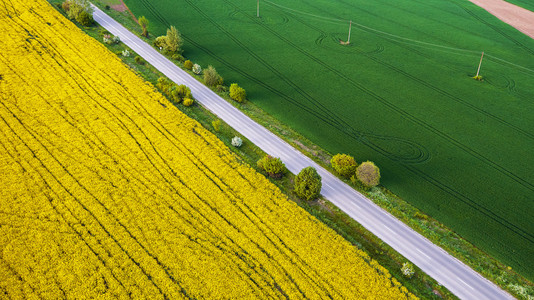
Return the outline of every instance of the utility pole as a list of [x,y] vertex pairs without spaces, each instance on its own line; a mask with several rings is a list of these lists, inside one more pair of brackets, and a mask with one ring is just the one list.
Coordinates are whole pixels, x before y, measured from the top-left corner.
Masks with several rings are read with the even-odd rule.
[[259,18],[260,17],[259,14],[259,0],[257,0],[257,17]]
[[351,32],[351,28],[352,22],[350,19],[349,26],[349,30],[347,44],[351,43],[350,42]]
[[482,52],[482,53],[479,65],[477,71],[477,73],[475,77],[476,78],[478,79],[479,77],[479,72],[481,67],[482,61],[484,54],[484,52]]

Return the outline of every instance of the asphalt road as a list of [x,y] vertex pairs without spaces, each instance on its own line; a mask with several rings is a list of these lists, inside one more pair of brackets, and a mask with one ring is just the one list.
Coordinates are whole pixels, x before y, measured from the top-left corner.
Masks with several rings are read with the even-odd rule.
[[290,171],[296,175],[302,168],[313,166],[321,176],[323,184],[322,195],[343,211],[444,286],[461,299],[514,299],[513,297],[434,244],[382,209],[298,151],[281,139],[263,127],[252,120],[202,84],[168,60],[150,45],[146,43],[96,7],[93,19],[114,35],[119,36],[122,42],[176,83],[187,85],[191,90],[196,100],[263,150],[273,156],[280,157]]

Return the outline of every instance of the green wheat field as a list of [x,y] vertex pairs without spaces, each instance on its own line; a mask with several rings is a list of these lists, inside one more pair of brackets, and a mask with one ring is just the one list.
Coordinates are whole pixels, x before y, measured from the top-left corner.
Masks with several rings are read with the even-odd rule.
[[[466,0],[375,0],[260,1],[260,18],[256,16],[256,1],[232,0],[209,1],[205,0],[126,0],[127,4],[136,16],[145,15],[149,20],[151,34],[162,35],[168,26],[175,25],[185,37],[185,56],[204,67],[211,63],[222,74],[227,84],[237,82],[246,89],[251,101],[330,152],[351,154],[359,161],[372,160],[381,168],[382,184],[412,204],[450,227],[478,247],[499,259],[529,279],[534,279],[534,123],[534,41]],[[485,53],[480,73],[484,81],[473,80],[483,51]],[[348,39],[349,21],[352,21],[350,45],[340,45]]]

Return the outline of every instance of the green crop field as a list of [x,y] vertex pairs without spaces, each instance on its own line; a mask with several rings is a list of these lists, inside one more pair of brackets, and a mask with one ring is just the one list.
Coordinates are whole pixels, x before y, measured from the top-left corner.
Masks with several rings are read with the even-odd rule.
[[[205,0],[127,0],[126,3],[136,16],[145,15],[149,20],[152,34],[162,35],[169,24],[177,26],[185,38],[185,56],[205,67],[211,63],[224,77],[227,84],[237,82],[246,89],[251,101],[332,153],[350,153],[359,161],[372,159],[381,169],[383,185],[459,233],[480,248],[496,257],[530,279],[534,279],[534,115],[534,41],[466,0],[375,0],[260,1],[260,18],[256,18],[256,1],[230,0],[209,1]],[[473,80],[483,50],[485,54],[481,70],[484,81]],[[350,45],[340,45],[339,40],[347,40],[349,20],[353,20]]]

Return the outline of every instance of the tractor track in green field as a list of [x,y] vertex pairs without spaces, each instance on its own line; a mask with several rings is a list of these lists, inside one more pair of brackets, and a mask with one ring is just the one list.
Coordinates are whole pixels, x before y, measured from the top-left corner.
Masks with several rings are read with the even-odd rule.
[[[281,25],[285,24],[289,22],[289,18],[287,16],[283,15],[280,19],[280,22],[274,21],[271,19],[261,18],[261,21],[264,23],[271,25]],[[235,10],[229,13],[228,16],[233,19],[236,20],[237,20],[236,15],[241,14],[241,11],[236,9]],[[249,22],[249,24],[257,24],[254,22]]]
[[[358,50],[354,48],[352,44],[346,45],[343,47],[339,47],[339,41],[342,39],[338,37],[342,35],[341,33],[332,33],[328,34],[322,33],[315,39],[315,44],[319,47],[334,52],[347,55],[351,55],[356,53],[360,51],[367,54],[379,54],[384,52],[385,48],[383,44],[376,44],[376,48],[372,50],[366,51]],[[325,43],[324,41],[330,39],[331,39],[331,43],[329,42]]]
[[[393,70],[412,80],[413,80],[459,103],[464,105],[473,110],[499,122],[515,130],[529,138],[534,140],[534,134],[519,127],[468,102],[430,83],[408,73],[392,65],[380,60],[357,48],[354,46],[352,52],[364,55],[368,58]],[[429,56],[408,46],[393,40],[389,39],[388,40],[400,46],[428,59],[433,59]],[[294,18],[300,23],[318,32],[323,36],[327,35],[327,33],[317,27],[307,23],[298,18]],[[534,51],[531,50],[507,35],[501,32],[505,37],[511,40],[515,43],[530,51],[534,54]],[[497,31],[498,29],[494,28],[490,23],[484,22],[486,24]],[[339,16],[332,15],[338,19]],[[368,13],[373,15],[371,12],[365,11]],[[339,1],[342,3],[347,3],[343,1]],[[321,41],[325,39],[317,39]],[[513,85],[515,88],[515,81]],[[448,68],[455,70],[451,67]]]
[[[265,29],[280,39],[293,48],[333,73],[350,83],[357,88],[379,101],[406,118],[445,139],[484,163],[532,191],[534,191],[534,185],[504,168],[478,152],[470,148],[442,131],[414,116],[352,79],[333,67],[312,55],[272,29],[260,24]],[[526,131],[504,120],[485,111],[446,91],[435,86],[400,69],[373,56],[360,52],[370,59],[391,69],[410,79],[415,81],[443,95],[476,111],[500,122],[512,128],[530,138],[534,140],[534,134]],[[294,18],[299,22],[323,34],[327,34],[313,25],[307,24],[298,18]],[[229,4],[234,5],[227,0],[222,0]],[[250,19],[254,17],[247,15]]]
[[[532,243],[534,243],[534,235],[494,213],[493,211],[479,204],[471,199],[467,196],[450,187],[424,172],[414,167],[415,166],[404,165],[404,167],[433,185],[437,187],[441,190],[461,201],[465,204],[481,212],[485,215]],[[361,54],[362,54],[375,61],[379,62],[396,71],[401,73],[406,76],[415,80],[423,82],[423,81],[391,65],[384,62],[381,62],[376,58],[362,51],[356,51]],[[454,144],[474,156],[483,156],[452,138],[451,136],[450,140],[455,142]],[[483,158],[492,166],[498,168],[497,170],[503,172],[515,177],[520,180],[522,179],[504,168],[498,165],[489,159]],[[326,33],[315,27],[301,21],[297,18],[295,19],[304,25],[308,26],[315,30],[320,31],[322,35],[326,35]],[[444,91],[443,90],[444,95],[456,98],[462,101],[462,100]],[[449,136],[443,133],[436,131],[445,136],[449,138]],[[428,84],[428,87],[434,87],[425,82],[425,85]],[[436,90],[442,90],[436,87]],[[517,183],[522,183],[516,180]]]
[[[534,50],[526,46],[511,36],[485,20],[481,17],[476,14],[464,5],[454,0],[449,0],[449,2],[459,7],[472,17],[474,18],[502,36],[515,44],[531,54],[534,54]],[[352,3],[341,0],[337,2],[353,7],[356,10],[364,11],[368,14],[376,17],[380,17],[380,16],[368,10],[361,9],[363,7],[356,6]],[[445,23],[439,20],[432,19],[432,21],[443,24],[450,27],[454,28],[460,31],[464,31],[465,29],[449,23]],[[396,6],[395,8],[405,12],[411,14],[412,12],[402,8]],[[424,5],[429,4],[425,1],[414,0],[414,1]],[[394,22],[401,26],[405,26],[397,22]],[[389,1],[386,5],[390,6],[391,4]],[[409,28],[412,30],[418,30],[413,28]],[[430,38],[436,38],[434,35]],[[479,33],[478,36],[482,37]],[[419,31],[417,32],[425,34]]]
[[[236,37],[210,17],[190,0],[185,0],[189,5],[238,45],[242,49],[248,53],[260,63],[271,71],[275,75],[291,87],[318,109],[326,113],[329,120],[337,125],[337,129],[365,144],[389,158],[397,161],[401,161],[405,163],[422,163],[430,158],[427,150],[421,145],[411,141],[407,141],[399,138],[382,136],[374,134],[358,132],[349,124],[340,117],[331,111],[319,101],[315,99],[287,77],[245,45]],[[400,143],[404,143],[414,150],[415,155],[408,157],[402,157],[390,152],[369,140],[368,138],[382,139],[388,141],[394,141]],[[263,26],[267,26],[260,19],[259,23]],[[239,8],[232,4],[235,10],[240,11]],[[258,24],[258,20],[254,18],[252,21]],[[292,102],[296,102],[289,97],[285,99],[291,99]],[[224,2],[231,4],[229,1]]]
[[[247,14],[234,4],[228,1],[224,1],[278,38],[296,50],[346,81],[358,89],[366,93],[405,118],[439,136],[483,163],[528,189],[534,192],[534,185],[487,158],[443,132],[416,117],[380,96],[309,53],[258,20],[254,17]],[[465,195],[412,166],[401,164],[407,169],[443,191],[483,214],[531,243],[534,243],[534,235],[514,224],[499,216],[491,210],[475,202]],[[455,96],[405,72],[392,65],[385,63],[365,52],[359,50],[359,53],[365,55],[375,61],[431,89],[460,103],[521,133],[529,138],[533,139],[534,135]],[[192,44],[216,59],[226,66],[248,78],[287,100],[291,98],[236,67],[209,50],[203,47],[186,37]],[[190,1],[185,1],[200,13],[209,21],[217,27],[231,39],[236,41],[238,45],[255,58],[257,55],[247,48],[237,39]],[[327,117],[315,114],[301,104],[294,104],[303,108],[331,126],[339,129],[340,122],[332,122],[331,118],[336,116],[332,113]],[[143,3],[159,21],[168,26],[169,22],[146,0],[142,0]],[[322,37],[328,34],[304,22],[299,20],[302,24],[320,32]],[[269,69],[279,74],[272,66],[263,64]],[[312,103],[319,109],[322,104]],[[430,159],[430,153],[425,160]],[[402,160],[394,159],[393,160],[402,162]],[[377,151],[384,154],[384,151]],[[291,86],[295,84],[287,83]],[[384,155],[391,159],[389,155]]]
[[[533,51],[486,21],[477,16],[466,8],[466,7],[461,6],[469,15],[467,18],[473,17],[485,25],[497,31],[505,37],[529,52]],[[485,80],[488,84],[495,86],[502,89],[506,89],[510,92],[514,93],[524,99],[526,96],[519,92],[515,88],[515,80],[502,76],[506,84],[505,86],[497,84],[494,80],[486,77]],[[434,58],[409,46],[423,47],[425,46],[411,44],[408,42],[402,42],[393,38],[383,36],[383,38],[395,44],[430,60],[434,60]],[[320,36],[316,41],[316,44],[331,51],[344,54],[354,54],[353,50],[340,51],[340,47],[324,47],[323,44],[324,37]],[[369,15],[380,18],[382,17],[372,12],[345,1],[338,1],[338,2],[351,7],[358,11],[362,11]],[[428,19],[434,22],[442,24],[460,31],[465,31],[465,29],[450,23],[446,23],[436,19]],[[456,72],[464,73],[465,72],[448,64],[442,67],[445,67]],[[334,39],[337,39],[347,33],[331,33]],[[407,13],[412,13],[411,11],[395,6],[395,8]],[[415,28],[410,28],[411,30],[423,35],[427,35]],[[484,36],[476,32],[469,32],[483,39]],[[400,26],[404,26],[404,24],[392,20],[388,20]],[[487,59],[496,63],[500,63],[491,57],[487,57]],[[415,1],[423,5],[429,4],[427,2]],[[433,49],[439,51],[450,52],[446,50]],[[356,28],[365,32],[369,32],[358,27]],[[383,49],[377,49],[379,53],[383,52]],[[460,4],[450,1],[455,5],[460,6]],[[433,39],[437,38],[434,36],[429,36],[429,38]],[[461,53],[449,52],[458,55]],[[445,43],[449,41],[440,40]],[[343,48],[346,48],[351,45],[347,45]],[[470,52],[472,50],[463,49]],[[386,5],[391,6],[389,2]],[[463,55],[471,55],[469,54],[460,54]],[[366,53],[372,54],[370,51]],[[337,45],[338,46],[337,40],[335,40]],[[310,3],[309,5],[313,7]],[[528,75],[533,75],[529,73]]]
[[[338,116],[333,113],[321,103],[315,99],[284,75],[273,67],[238,40],[222,27],[217,27],[226,34],[244,50],[299,93],[304,98],[313,104],[319,111],[326,112],[327,116],[322,115],[315,110],[295,100],[271,86],[232,65],[231,63],[221,58],[214,53],[196,43],[184,35],[186,40],[215,58],[226,66],[287,100],[289,102],[313,115],[327,124],[340,131],[352,138],[366,145],[372,149],[395,161],[399,161],[405,163],[422,163],[430,159],[429,153],[423,146],[412,141],[399,138],[360,132],[356,130]],[[399,145],[406,145],[411,151],[406,155],[399,155],[369,139],[383,140],[387,142],[393,142]],[[152,7],[147,7],[148,3],[144,2],[145,7],[150,10],[153,14],[158,14],[157,18],[163,23],[170,27],[168,22]],[[204,17],[209,18],[205,14]],[[213,22],[216,26],[218,24]],[[201,10],[197,10],[201,13]]]
[[466,12],[474,18],[502,36],[515,44],[521,48],[529,53],[534,55],[534,50],[530,48],[529,48],[522,43],[512,37],[511,36],[485,20],[467,8],[463,5],[454,1],[453,3],[455,4]]

